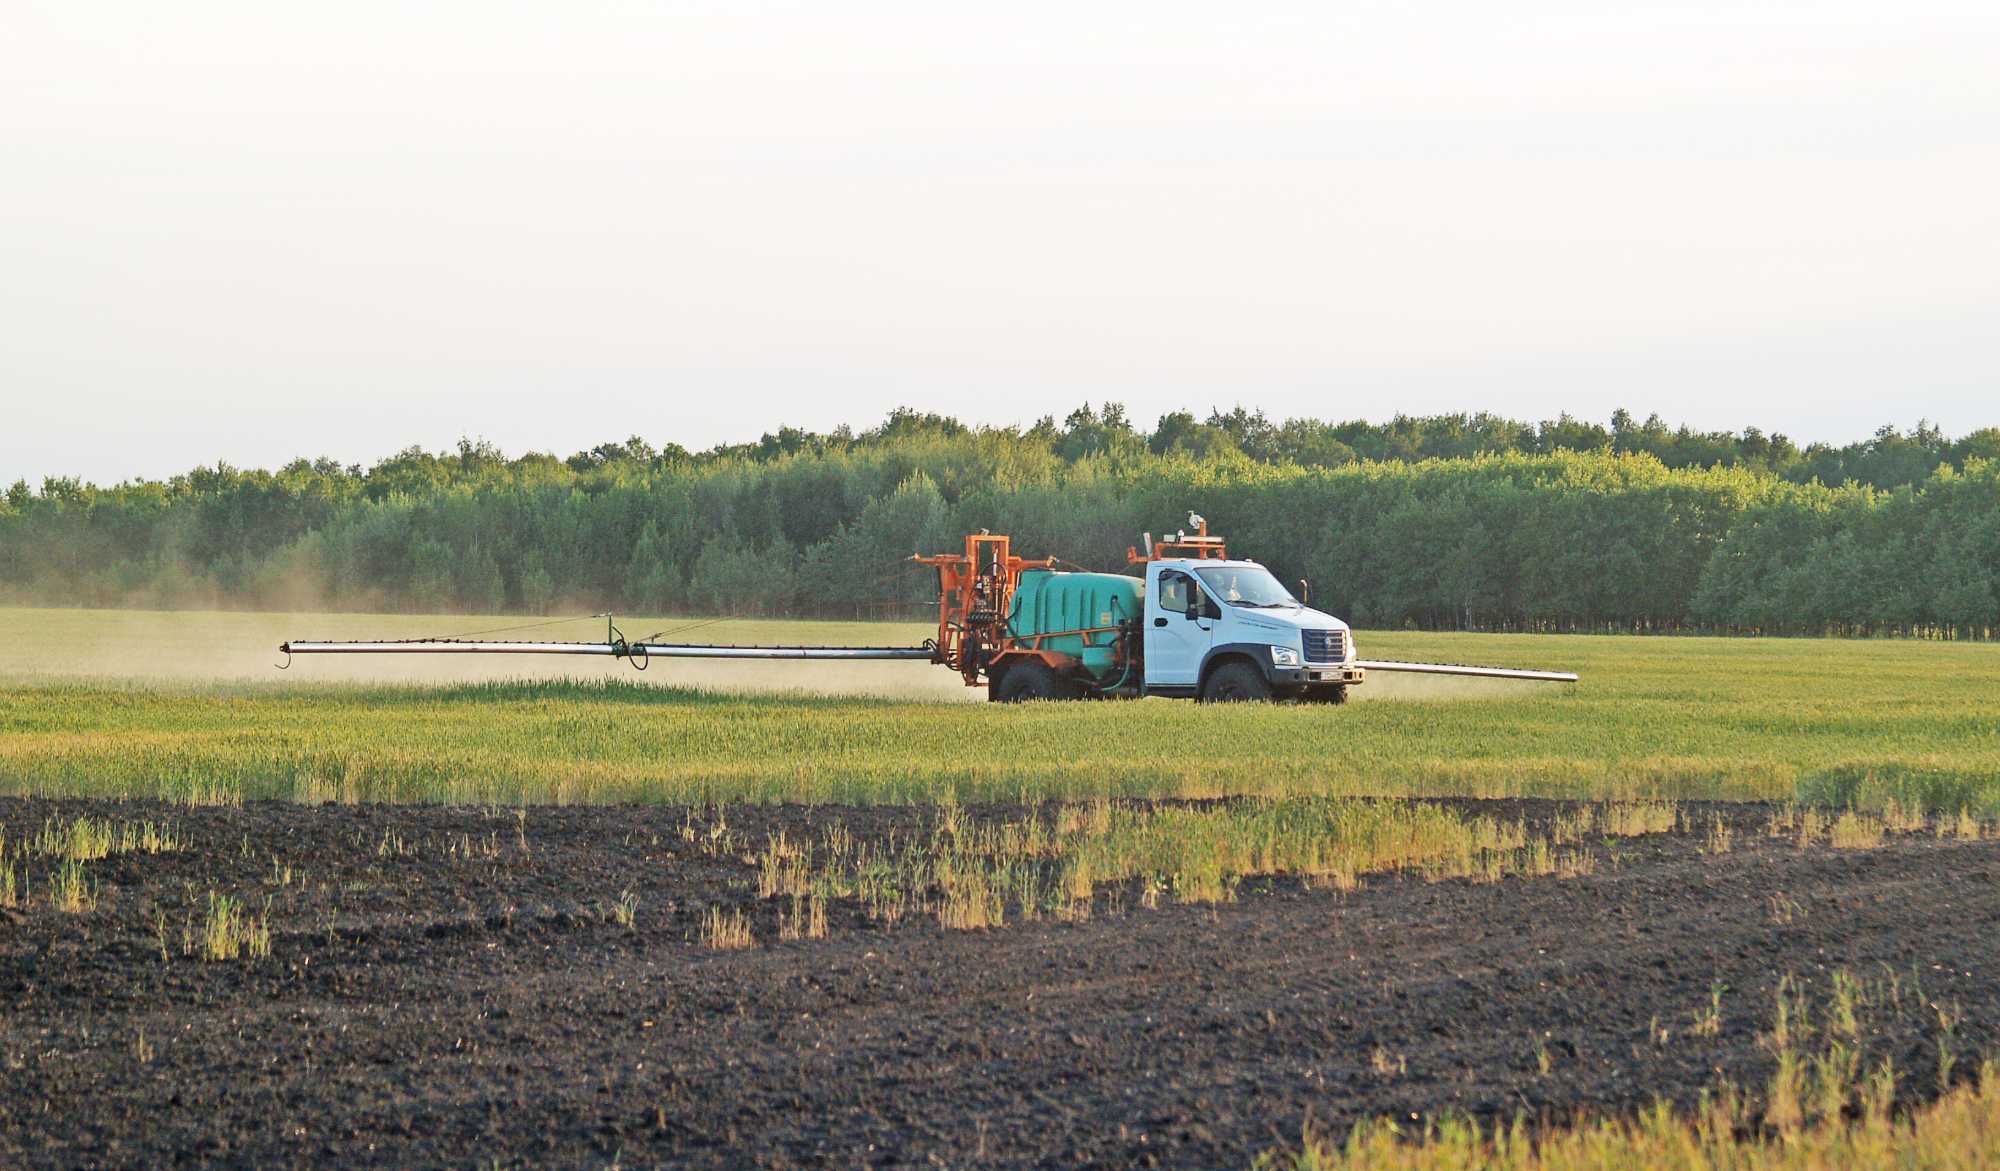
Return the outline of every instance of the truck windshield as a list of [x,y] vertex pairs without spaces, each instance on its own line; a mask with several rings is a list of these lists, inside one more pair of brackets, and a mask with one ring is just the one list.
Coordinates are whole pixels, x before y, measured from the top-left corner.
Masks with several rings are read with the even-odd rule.
[[1207,567],[1194,570],[1212,595],[1220,600],[1236,606],[1256,608],[1287,608],[1301,605],[1271,573],[1261,567]]

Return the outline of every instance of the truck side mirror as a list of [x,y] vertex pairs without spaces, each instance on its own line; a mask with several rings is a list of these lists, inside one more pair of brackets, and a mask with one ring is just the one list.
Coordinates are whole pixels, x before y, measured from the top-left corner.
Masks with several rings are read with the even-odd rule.
[[1188,603],[1184,613],[1186,619],[1191,621],[1197,619],[1201,613],[1201,603],[1197,600],[1191,599]]
[[1310,583],[1306,578],[1299,579],[1300,593],[1300,602],[1310,604]]

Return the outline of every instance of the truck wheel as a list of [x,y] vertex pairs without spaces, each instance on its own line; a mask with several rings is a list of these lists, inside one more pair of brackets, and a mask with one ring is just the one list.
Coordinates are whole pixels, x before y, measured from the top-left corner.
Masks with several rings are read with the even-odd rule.
[[1034,700],[1076,699],[1076,689],[1042,662],[1030,660],[1008,667],[991,697],[998,702],[1016,703]]
[[1203,689],[1200,700],[1206,703],[1255,701],[1265,701],[1271,698],[1271,687],[1264,674],[1251,664],[1238,661],[1225,663],[1214,670]]

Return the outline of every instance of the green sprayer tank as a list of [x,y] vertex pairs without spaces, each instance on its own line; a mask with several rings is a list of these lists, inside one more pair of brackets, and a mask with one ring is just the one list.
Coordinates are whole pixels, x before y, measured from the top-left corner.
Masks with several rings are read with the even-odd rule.
[[1144,583],[1136,578],[1112,574],[1034,569],[1022,573],[1007,616],[1007,626],[1016,638],[1053,635],[1039,644],[1042,649],[1078,656],[1088,672],[1101,678],[1113,668],[1113,648],[1118,638],[1115,628],[1121,623],[1141,617]]

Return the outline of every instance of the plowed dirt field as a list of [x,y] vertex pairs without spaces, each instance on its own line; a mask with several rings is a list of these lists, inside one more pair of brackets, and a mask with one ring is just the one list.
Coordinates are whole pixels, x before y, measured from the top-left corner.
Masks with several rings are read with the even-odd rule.
[[[1141,906],[1136,890],[1100,890],[1088,919],[956,932],[920,916],[887,926],[836,900],[825,939],[778,941],[779,900],[758,900],[752,864],[683,838],[690,811],[663,807],[480,809],[270,804],[215,808],[5,799],[0,809],[10,839],[76,814],[172,823],[182,848],[92,861],[96,907],[67,913],[50,905],[51,868],[30,863],[22,908],[0,912],[0,1164],[12,1166],[908,1166],[1245,1166],[1260,1152],[1367,1117],[1458,1113],[1541,1122],[1691,1099],[1721,1078],[1760,1086],[1773,1061],[1765,1038],[1781,977],[1820,991],[1843,969],[1876,988],[1863,1042],[1871,1059],[1893,1056],[1909,1097],[1934,1093],[1940,1051],[1991,1053],[2000,1001],[2000,843],[1893,834],[1876,849],[1805,848],[1765,833],[1771,810],[1743,804],[1696,808],[1690,823],[1733,827],[1733,848],[1710,854],[1700,832],[1598,842],[1593,874],[1484,882],[1372,876],[1352,893],[1252,878],[1224,904]],[[814,836],[836,821],[862,841],[921,832],[923,809],[748,808],[727,813],[740,840]],[[205,959],[200,939],[210,891],[235,892],[273,928],[268,958]],[[749,909],[757,946],[732,952],[703,947],[698,926],[713,906]],[[1538,825],[1564,808],[1544,801],[1459,805]],[[1696,1013],[1720,1004],[1713,1029],[1696,1028]]]

